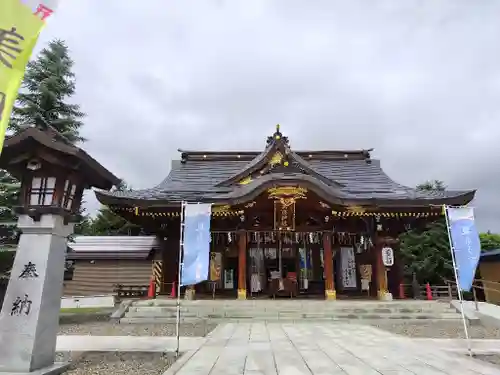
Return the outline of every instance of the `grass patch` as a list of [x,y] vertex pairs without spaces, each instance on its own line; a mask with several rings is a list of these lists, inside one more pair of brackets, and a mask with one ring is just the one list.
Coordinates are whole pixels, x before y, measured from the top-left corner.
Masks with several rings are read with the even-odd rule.
[[87,307],[85,308],[62,308],[60,309],[60,313],[76,314],[80,314],[95,313],[106,312],[106,310],[102,308],[99,308]]

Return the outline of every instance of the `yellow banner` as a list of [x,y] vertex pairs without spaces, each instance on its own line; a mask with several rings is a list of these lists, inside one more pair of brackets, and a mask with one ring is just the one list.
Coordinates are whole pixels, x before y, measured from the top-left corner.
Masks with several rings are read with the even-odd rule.
[[45,23],[40,16],[18,0],[1,0],[0,3],[0,152],[2,150],[6,131],[9,121],[12,109],[22,82],[26,67],[41,30]]

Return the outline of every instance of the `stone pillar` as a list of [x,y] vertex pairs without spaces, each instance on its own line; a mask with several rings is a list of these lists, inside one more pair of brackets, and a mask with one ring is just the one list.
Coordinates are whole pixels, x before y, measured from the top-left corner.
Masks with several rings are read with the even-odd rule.
[[392,294],[388,290],[387,276],[387,272],[386,268],[383,263],[382,256],[382,247],[383,247],[382,243],[377,243],[373,249],[375,252],[376,266],[377,288],[377,295],[378,299],[383,300],[392,300]]
[[336,300],[336,294],[334,282],[333,269],[333,255],[332,248],[331,233],[325,232],[323,234],[324,264],[325,278],[325,296],[326,300]]
[[73,224],[64,224],[62,216],[49,214],[41,215],[40,221],[35,221],[27,215],[21,215],[18,220],[18,227],[22,230],[11,275],[0,316],[0,374],[6,373],[10,374],[27,373],[38,370],[37,375],[46,373],[57,374],[61,373],[67,366],[63,364],[54,364],[56,344],[57,339],[67,244],[67,238],[73,231]]
[[238,299],[242,299],[242,300],[246,299],[247,294],[246,287],[246,263],[247,241],[247,232],[243,230],[238,232],[238,294]]

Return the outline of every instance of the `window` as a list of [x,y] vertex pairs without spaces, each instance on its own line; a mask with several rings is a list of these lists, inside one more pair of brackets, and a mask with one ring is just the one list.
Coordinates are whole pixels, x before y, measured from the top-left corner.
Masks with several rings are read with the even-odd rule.
[[73,204],[73,203],[75,196],[76,189],[76,185],[71,183],[69,180],[66,180],[64,188],[64,194],[63,198],[62,207],[68,210],[70,210]]
[[52,205],[54,193],[55,188],[56,178],[52,177],[33,177],[30,191],[30,195],[29,204],[35,206],[47,206]]

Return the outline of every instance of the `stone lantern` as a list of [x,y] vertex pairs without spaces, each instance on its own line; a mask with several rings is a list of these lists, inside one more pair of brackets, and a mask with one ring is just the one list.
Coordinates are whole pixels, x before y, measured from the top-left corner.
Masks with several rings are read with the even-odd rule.
[[66,365],[54,363],[67,245],[67,239],[73,232],[74,223],[78,222],[81,200],[84,189],[95,187],[108,190],[120,180],[81,149],[72,144],[53,129],[43,130],[29,128],[21,133],[6,140],[0,158],[0,166],[21,181],[21,191],[19,205],[13,208],[19,216],[18,224],[21,234],[11,275],[0,316],[0,374],[28,374],[35,371],[39,374],[55,374],[63,372]]

